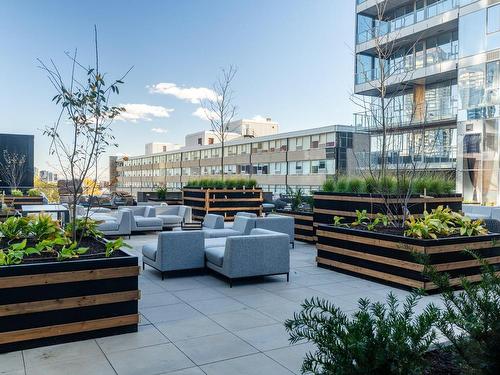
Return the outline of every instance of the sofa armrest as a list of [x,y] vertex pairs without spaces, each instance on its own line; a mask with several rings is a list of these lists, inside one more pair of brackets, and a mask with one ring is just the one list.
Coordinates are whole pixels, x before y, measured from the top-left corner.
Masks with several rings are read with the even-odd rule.
[[145,208],[144,217],[156,217],[156,208],[152,206],[148,206]]
[[197,268],[202,268],[204,265],[204,233],[201,231],[181,231],[177,232],[163,232],[159,234],[158,240],[157,261],[163,271],[174,270]]
[[223,229],[224,227],[224,217],[220,215],[212,214],[206,214],[203,221],[203,227],[205,227],[211,229]]

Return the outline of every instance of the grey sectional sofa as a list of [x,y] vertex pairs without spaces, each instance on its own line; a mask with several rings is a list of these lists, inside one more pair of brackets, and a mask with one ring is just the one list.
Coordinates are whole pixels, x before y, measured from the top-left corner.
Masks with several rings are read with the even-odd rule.
[[293,217],[289,216],[273,214],[270,214],[265,217],[260,217],[255,220],[255,228],[265,229],[276,232],[283,233],[288,235],[290,244],[294,247],[295,225],[295,221]]
[[169,205],[167,206],[159,206],[155,207],[156,211],[156,217],[162,219],[164,229],[165,228],[172,228],[181,226],[182,223],[190,223],[192,220],[192,212],[191,207],[186,206],[182,205]]
[[[202,230],[205,234],[205,238],[211,238],[224,237],[235,236],[248,235],[253,228],[255,228],[255,219],[244,216],[236,216],[232,228],[211,228],[204,225]],[[220,222],[220,218],[218,221],[216,218],[216,225]]]
[[161,272],[163,281],[165,272],[183,270],[204,268],[205,264],[204,260],[205,256],[204,247],[204,235],[202,231],[195,231],[181,232],[172,231],[168,232],[163,232],[159,234],[157,243],[145,244],[142,249],[143,257],[143,269],[146,264]]
[[235,236],[224,238],[207,239],[205,246],[206,266],[216,272],[228,278],[231,288],[234,279],[257,276],[286,274],[289,282],[290,261],[289,238],[287,235],[262,229],[252,229],[249,235],[243,236]]
[[[99,209],[90,209],[88,212],[88,218],[100,222],[96,228],[106,236],[130,236],[132,225],[132,213],[130,210],[114,211],[107,209],[97,208]],[[82,206],[77,206],[77,218],[84,218],[87,213],[87,209]]]
[[163,227],[163,223],[162,219],[155,217],[156,215],[155,207],[149,206],[126,206],[118,208],[121,210],[130,210],[132,214],[131,232],[156,231],[161,231]]

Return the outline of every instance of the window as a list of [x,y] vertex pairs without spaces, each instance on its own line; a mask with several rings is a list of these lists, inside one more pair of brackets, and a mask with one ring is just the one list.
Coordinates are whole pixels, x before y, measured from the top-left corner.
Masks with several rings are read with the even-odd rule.
[[202,145],[203,144],[202,139],[203,138],[198,138],[198,142],[197,140],[198,145]]
[[500,4],[488,8],[487,13],[487,31],[488,33],[492,33],[500,31]]
[[319,148],[320,140],[320,136],[318,135],[315,135],[311,136],[311,149],[315,149]]

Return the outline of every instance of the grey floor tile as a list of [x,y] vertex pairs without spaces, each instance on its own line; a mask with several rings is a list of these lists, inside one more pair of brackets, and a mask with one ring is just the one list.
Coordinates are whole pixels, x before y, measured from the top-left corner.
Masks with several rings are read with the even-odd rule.
[[301,303],[305,300],[310,298],[315,297],[326,299],[328,299],[330,296],[319,291],[314,289],[305,287],[289,289],[284,290],[280,290],[275,292],[277,295],[293,302]]
[[205,371],[204,373],[199,367],[191,367],[191,368],[175,371],[162,374],[161,375],[205,375]]
[[161,344],[169,342],[169,340],[159,331],[152,325],[148,325],[146,326],[140,326],[138,332],[100,338],[96,340],[99,345],[105,354],[120,351]]
[[27,375],[89,375],[89,374],[96,375],[117,375],[109,363],[103,356],[101,357],[92,357],[53,363],[47,363],[42,365],[38,365],[34,367],[27,367],[26,372]]
[[8,373],[9,372],[20,371],[24,372],[24,364],[21,350],[17,352],[8,353],[4,354],[0,354],[0,374]]
[[285,303],[281,302],[273,303],[257,308],[257,310],[271,317],[282,324],[286,319],[292,318],[295,312],[301,311],[301,307],[299,302],[294,302],[290,301]]
[[176,344],[182,352],[186,354],[190,359],[198,365],[224,360],[250,354],[257,352],[257,350],[237,337],[229,333],[216,334],[218,335],[207,336],[176,342]]
[[112,353],[107,356],[118,375],[149,375],[166,373],[177,370],[193,367],[194,365],[183,353],[172,344],[163,344],[159,345],[129,350]]
[[291,372],[279,364],[263,354],[258,354],[246,356],[202,366],[203,371],[209,375],[269,375],[290,375]]
[[311,286],[311,288],[326,295],[333,296],[340,296],[345,295],[354,296],[359,297],[357,296],[364,297],[367,293],[366,289],[362,289],[354,286],[352,286],[347,283],[334,283],[332,284],[328,284]]
[[176,278],[166,278],[162,281],[160,281],[160,285],[164,290],[171,291],[178,291],[192,289],[196,289],[205,287],[205,285],[189,277],[178,277]]
[[195,301],[199,301],[216,298],[223,297],[225,295],[221,293],[212,288],[204,287],[199,288],[190,289],[173,292],[174,295],[183,301],[188,302]]
[[265,351],[290,346],[289,335],[283,324],[276,324],[274,325],[261,327],[257,327],[239,331],[233,333],[261,351]]
[[82,341],[44,347],[26,350],[24,352],[24,356],[26,368],[33,368],[63,362],[75,361],[91,358],[97,360],[105,357],[95,340],[85,340],[87,341]]
[[154,282],[145,278],[140,278],[139,281],[139,288],[141,291],[141,296],[144,296],[148,294],[154,294],[163,292],[164,290],[161,286]]
[[311,344],[300,344],[302,345],[297,345],[265,352],[265,354],[291,371],[296,374],[301,374],[300,369],[304,360],[306,353],[310,351],[314,351],[314,346]]
[[272,319],[272,318],[253,309],[247,308],[245,309],[229,312],[210,315],[210,318],[222,326],[231,331],[241,330],[249,328],[271,325],[276,323],[276,320]]
[[222,298],[206,299],[194,301],[189,302],[189,306],[190,305],[202,313],[207,315],[232,311],[243,309],[247,307],[243,304],[230,297],[220,297]]
[[233,298],[246,305],[250,307],[255,308],[275,303],[286,303],[290,301],[273,293],[263,290],[259,292],[254,294],[247,294],[238,296],[234,296]]
[[188,319],[198,317],[203,315],[197,311],[190,306],[184,303],[177,304],[162,306],[147,308],[142,309],[142,314],[152,323],[156,323],[177,320]]
[[143,295],[139,301],[139,308],[155,307],[160,306],[173,304],[183,302],[171,293],[166,291],[162,291],[163,292]]
[[171,341],[174,342],[181,340],[217,334],[226,332],[225,329],[207,317],[201,316],[196,318],[179,320],[161,323],[159,323],[155,326]]

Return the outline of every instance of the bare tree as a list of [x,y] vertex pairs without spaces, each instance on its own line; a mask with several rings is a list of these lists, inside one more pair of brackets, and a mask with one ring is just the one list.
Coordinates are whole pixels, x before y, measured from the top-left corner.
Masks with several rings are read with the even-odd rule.
[[0,175],[5,182],[9,187],[13,189],[17,189],[21,184],[25,174],[26,170],[26,156],[23,154],[19,154],[15,152],[11,153],[4,149],[3,154],[3,162],[0,162]]
[[[61,107],[58,117],[54,125],[45,127],[44,134],[51,138],[49,152],[57,158],[61,170],[68,184],[69,192],[71,196],[71,219],[74,224],[76,219],[76,206],[82,194],[82,186],[85,180],[95,172],[95,181],[97,177],[97,169],[99,158],[111,146],[117,146],[111,131],[111,125],[114,119],[126,109],[108,104],[112,94],[119,94],[119,88],[130,69],[119,79],[112,80],[108,86],[105,81],[107,75],[100,70],[97,27],[94,27],[94,41],[95,53],[93,65],[85,66],[79,62],[76,49],[73,54],[65,53],[71,63],[71,74],[68,81],[64,81],[60,70],[51,59],[48,65],[39,59],[40,67],[46,74],[56,93],[52,100]],[[73,240],[76,241],[76,226],[72,224]],[[89,216],[87,211],[85,219]]]
[[214,93],[214,97],[203,100],[201,104],[207,118],[210,122],[212,132],[214,133],[221,145],[221,178],[224,179],[224,149],[229,131],[229,125],[236,115],[237,107],[233,104],[234,94],[232,84],[237,72],[237,68],[231,64],[228,68],[222,68],[220,75],[212,87]]
[[[371,92],[371,96],[363,95],[351,95],[351,101],[361,109],[362,121],[370,134],[372,144],[380,151],[375,153],[371,150],[361,158],[358,157],[358,163],[363,177],[379,181],[377,194],[383,198],[385,211],[393,223],[402,226],[409,213],[408,205],[413,191],[413,186],[416,176],[426,169],[423,155],[425,150],[431,149],[435,140],[427,138],[426,132],[427,112],[423,88],[417,95],[413,95],[411,103],[407,102],[404,96],[409,90],[413,72],[416,67],[415,51],[423,36],[423,32],[409,44],[407,40],[401,41],[397,31],[389,32],[385,28],[387,24],[386,8],[388,1],[376,3],[375,25],[370,25],[367,31],[372,44],[375,67],[366,67],[361,63],[362,71],[357,74],[367,86],[367,90]],[[388,190],[388,186],[382,183],[392,176],[396,179],[397,193]],[[402,145],[402,137],[404,133],[411,134],[411,144]],[[406,146],[408,153],[404,159],[398,155]],[[390,155],[393,150],[395,155]]]

